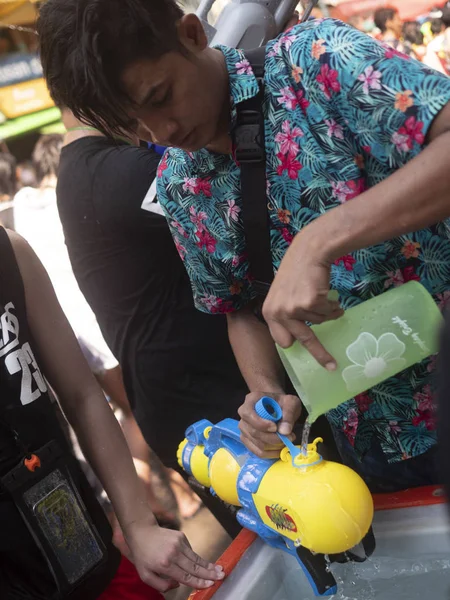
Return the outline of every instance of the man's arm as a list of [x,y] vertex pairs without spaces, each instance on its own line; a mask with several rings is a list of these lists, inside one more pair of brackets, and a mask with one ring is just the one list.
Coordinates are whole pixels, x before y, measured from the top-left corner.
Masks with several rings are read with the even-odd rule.
[[[276,399],[283,408],[283,418],[278,427],[278,432],[291,437],[293,427],[300,415],[301,407],[300,401],[296,396],[286,395],[284,388],[285,382],[285,373],[268,328],[254,314],[252,304],[240,310],[227,315],[229,338],[238,364],[250,391],[239,411],[241,419],[240,426],[242,440],[249,449],[257,455],[266,458],[278,458],[280,453],[280,440],[276,434],[277,428],[275,424],[260,418],[255,411],[255,405],[262,396],[270,396]],[[279,448],[271,451],[270,448]]]
[[101,390],[97,384],[82,354],[75,337],[59,305],[48,277],[40,262],[28,244],[19,235],[9,233],[24,284],[28,322],[40,355],[45,373],[56,392],[66,415],[76,433],[86,457],[96,471],[113,505],[135,560],[136,565],[143,580],[161,591],[167,591],[177,581],[199,588],[209,587],[214,579],[221,578],[212,565],[199,558],[192,550],[183,534],[159,528],[149,507],[145,491],[138,479],[128,447],[118,424]]
[[[316,310],[323,310],[328,301],[330,267],[335,260],[353,251],[371,246],[401,235],[416,231],[445,219],[450,215],[450,163],[448,150],[450,143],[450,104],[447,104],[434,121],[428,135],[428,146],[406,165],[377,185],[350,201],[322,215],[297,235],[285,256],[264,305],[263,313],[275,341],[283,347],[289,347],[296,338],[301,342],[307,313]],[[326,363],[318,353],[308,349],[324,367]]]

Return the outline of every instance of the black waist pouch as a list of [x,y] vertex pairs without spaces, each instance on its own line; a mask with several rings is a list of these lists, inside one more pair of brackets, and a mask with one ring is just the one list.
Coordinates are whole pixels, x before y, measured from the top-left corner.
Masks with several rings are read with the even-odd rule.
[[93,522],[82,499],[78,485],[79,477],[78,466],[75,459],[68,453],[63,451],[56,441],[52,441],[21,460],[21,462],[0,479],[2,490],[11,497],[29,531],[42,554],[55,581],[60,597],[64,597],[73,591],[96,569],[106,562],[108,556],[107,549],[108,540],[103,539]]

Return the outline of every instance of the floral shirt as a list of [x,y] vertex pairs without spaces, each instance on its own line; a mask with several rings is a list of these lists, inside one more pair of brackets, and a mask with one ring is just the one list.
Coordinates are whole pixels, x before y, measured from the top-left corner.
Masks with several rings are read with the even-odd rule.
[[[268,45],[266,54],[265,105],[268,210],[270,218],[273,265],[276,270],[295,234],[324,212],[351,200],[368,188],[382,181],[420,152],[433,119],[450,99],[450,79],[397,52],[393,49],[338,21],[314,20],[294,28]],[[158,190],[177,247],[191,280],[196,306],[202,311],[221,313],[239,310],[255,296],[247,261],[241,213],[240,171],[232,156],[209,153],[205,148],[193,154],[171,148],[160,163]],[[331,424],[345,434],[360,458],[370,448],[375,436],[380,442],[388,461],[394,462],[421,454],[435,444],[435,428],[429,381],[430,361],[425,361],[339,407],[328,415]],[[448,226],[441,224],[342,257],[332,266],[331,287],[339,291],[342,306],[347,308],[410,280],[421,281],[440,304],[450,297],[450,239]],[[222,47],[229,74],[232,107],[259,92],[257,82],[242,52]]]

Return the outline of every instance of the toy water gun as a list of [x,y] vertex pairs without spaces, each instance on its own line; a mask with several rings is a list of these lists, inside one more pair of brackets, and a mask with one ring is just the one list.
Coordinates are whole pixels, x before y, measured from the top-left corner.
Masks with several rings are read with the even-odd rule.
[[[177,455],[180,466],[200,483],[225,502],[240,508],[236,517],[242,526],[255,532],[268,544],[293,554],[300,563],[317,596],[328,596],[336,593],[336,583],[328,568],[328,563],[333,561],[342,562],[353,559],[363,561],[374,549],[373,535],[369,534],[374,511],[372,497],[365,483],[353,470],[340,464],[324,460],[317,451],[320,438],[309,444],[305,453],[284,436],[279,435],[285,445],[278,460],[258,458],[247,449],[240,440],[238,421],[226,419],[215,425],[206,420],[198,421],[186,431],[186,439],[180,444]],[[263,418],[276,422],[282,419],[282,410],[275,400],[264,396],[256,405],[256,412]],[[351,550],[364,540],[364,557],[357,556]]]

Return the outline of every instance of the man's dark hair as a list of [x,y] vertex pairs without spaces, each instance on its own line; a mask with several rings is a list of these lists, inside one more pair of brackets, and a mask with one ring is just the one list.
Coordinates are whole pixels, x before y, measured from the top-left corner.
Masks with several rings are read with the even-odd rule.
[[174,0],[48,0],[41,8],[37,26],[40,42],[40,52],[45,76],[51,94],[56,104],[70,108],[76,117],[110,135],[133,129],[124,107],[132,101],[120,86],[120,78],[125,67],[139,59],[156,59],[171,51],[182,50],[177,36],[177,22],[184,14]]
[[16,160],[13,155],[7,152],[0,152],[0,196],[8,196],[11,200],[14,196],[17,188],[16,167]]
[[379,9],[375,11],[374,16],[374,21],[377,28],[383,33],[385,33],[387,29],[387,22],[393,19],[398,12],[397,8],[391,7],[385,7]]
[[63,136],[59,134],[42,135],[36,144],[32,155],[32,159],[38,182],[41,183],[43,179],[47,176],[57,175],[59,166],[61,150],[63,145]]
[[406,21],[403,25],[403,37],[405,41],[415,45],[422,45],[424,40],[424,36],[420,30],[420,24],[416,21]]

